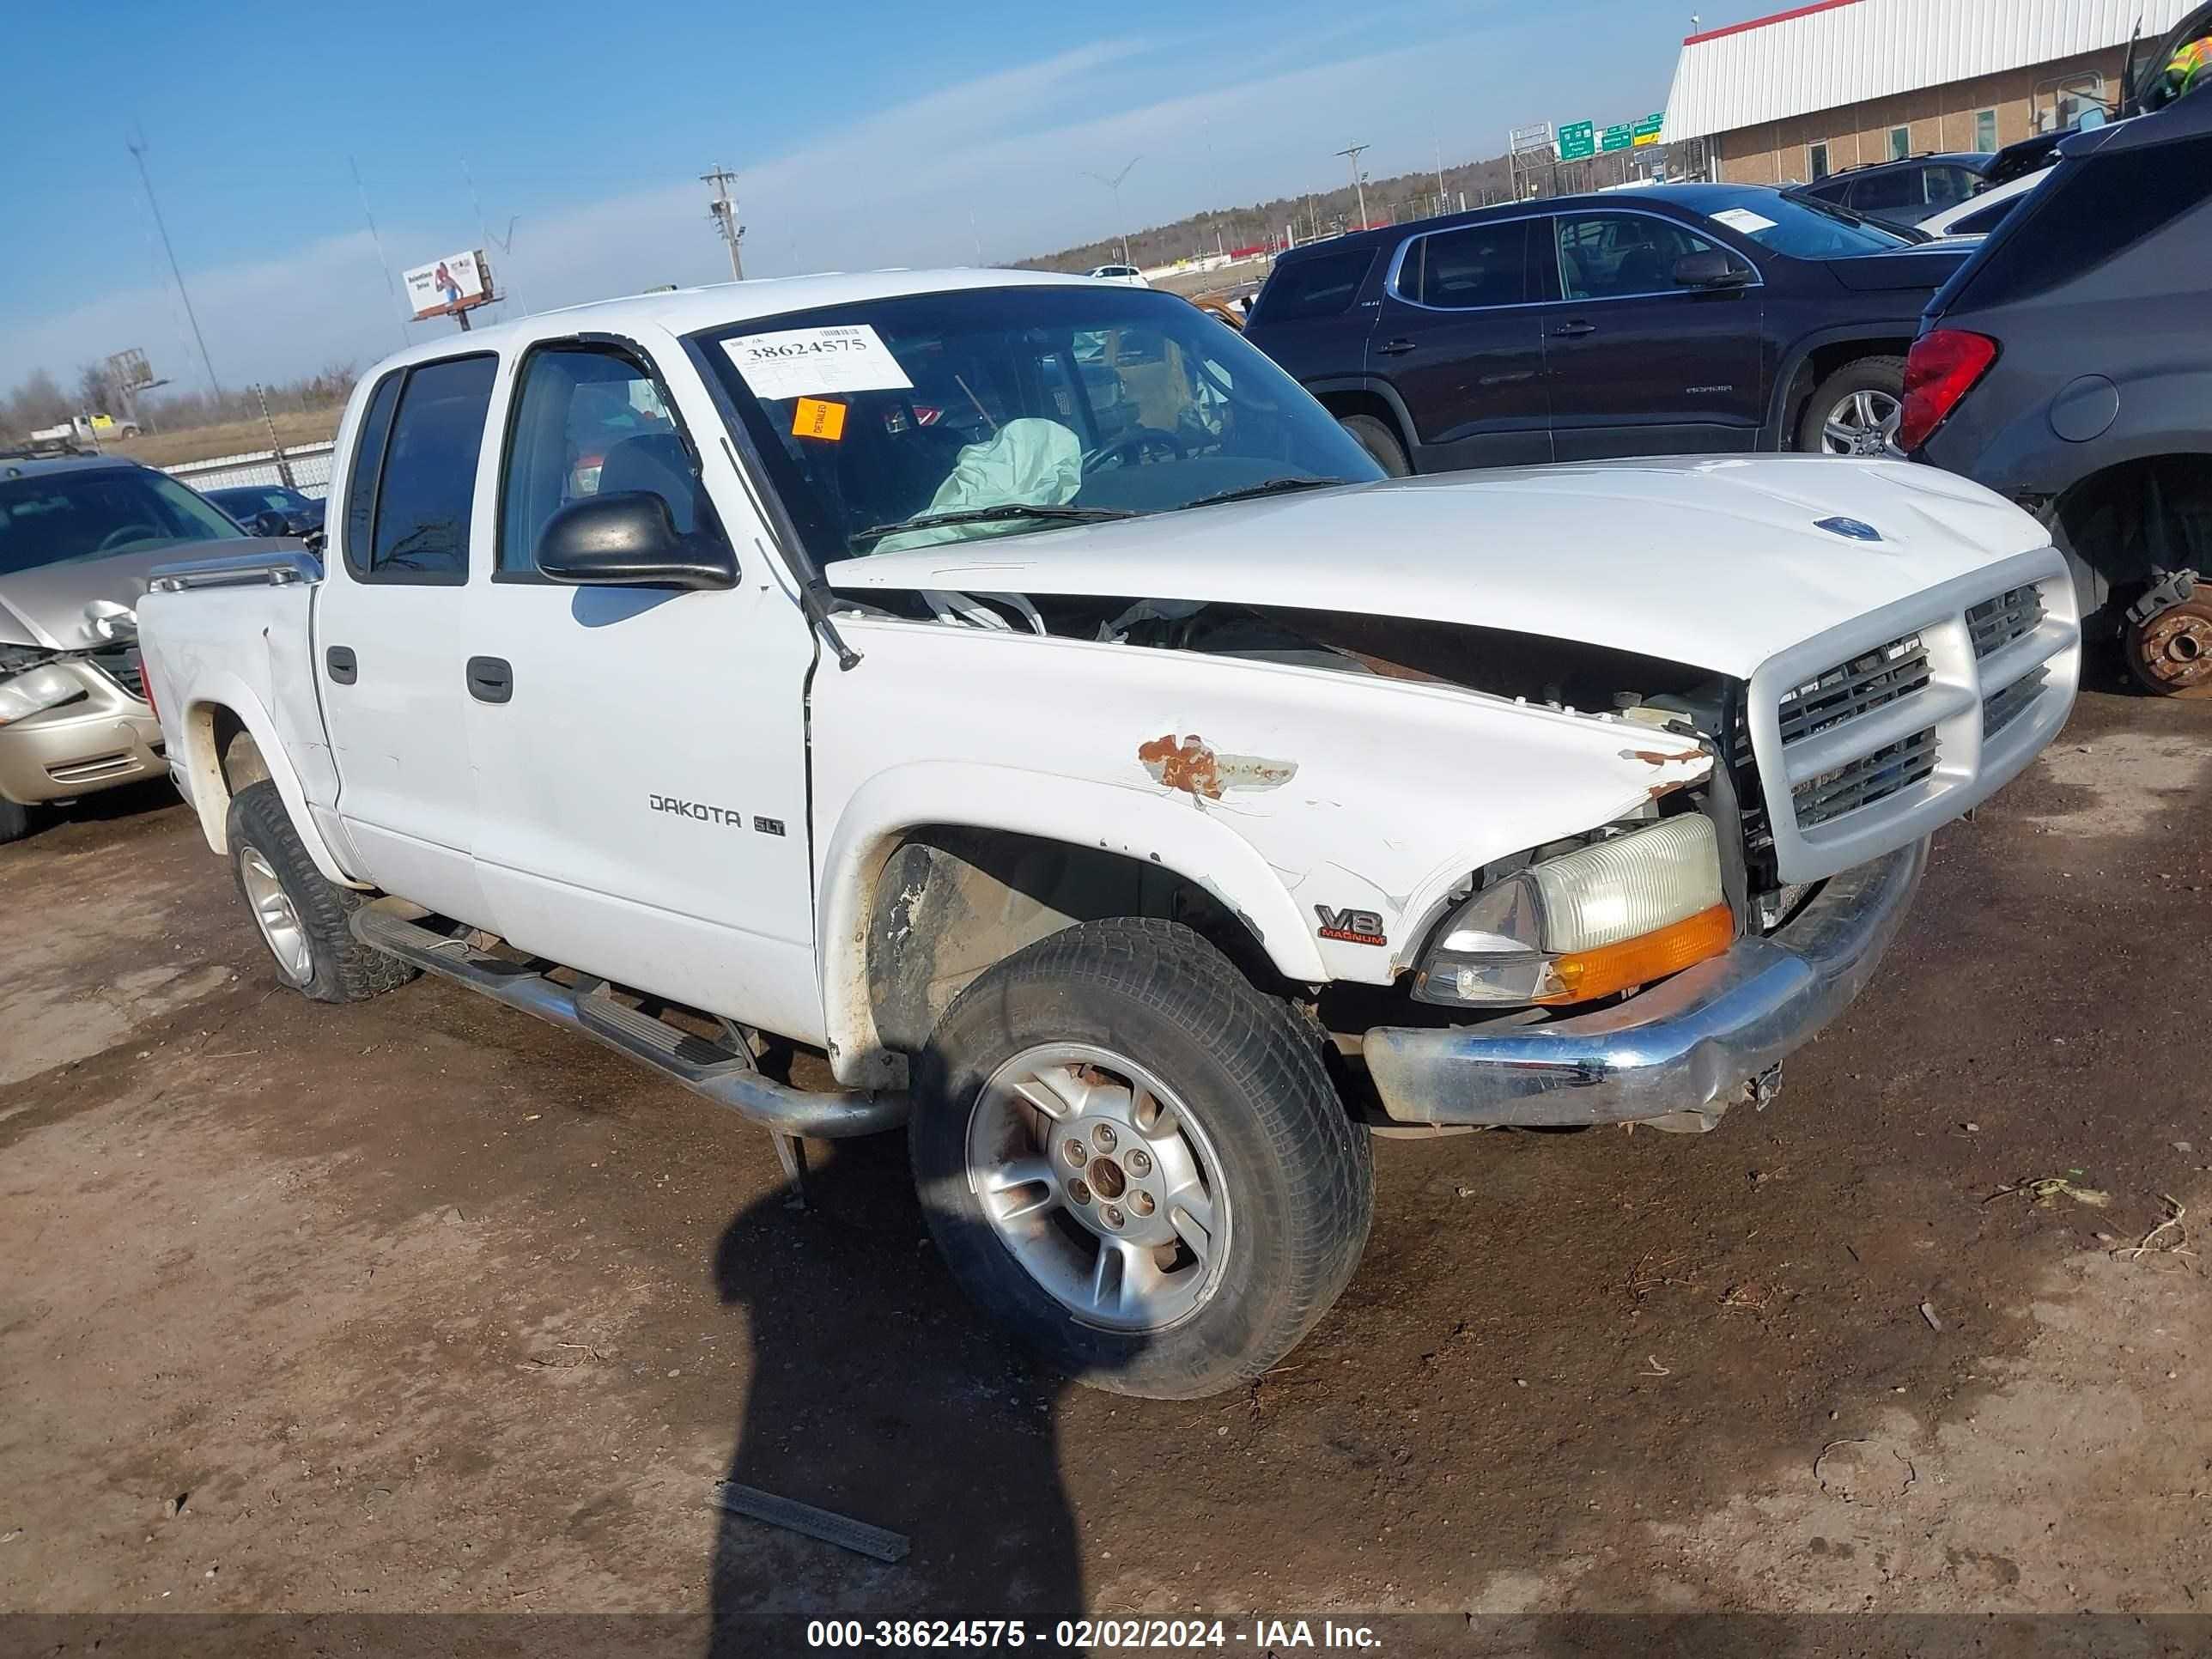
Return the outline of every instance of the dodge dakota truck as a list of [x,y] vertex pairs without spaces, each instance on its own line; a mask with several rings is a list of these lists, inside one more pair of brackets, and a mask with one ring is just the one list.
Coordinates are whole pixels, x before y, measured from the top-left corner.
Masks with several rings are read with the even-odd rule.
[[1779,1064],[1863,988],[1907,913],[1933,833],[2017,775],[2066,719],[2078,678],[2078,624],[2064,563],[2033,520],[1972,483],[1921,467],[1813,457],[1677,459],[1394,480],[1261,353],[1175,296],[1067,276],[974,271],[821,276],[662,293],[541,315],[406,351],[362,380],[341,426],[324,556],[260,548],[161,568],[138,615],[175,773],[289,986],[319,1000],[366,999],[429,971],[621,1050],[769,1130],[795,1179],[807,1140],[906,1128],[923,1209],[950,1273],[987,1310],[1080,1380],[1152,1397],[1217,1392],[1276,1363],[1324,1314],[1356,1267],[1370,1226],[1372,1134],[1626,1122],[1697,1132],[1773,1093]]

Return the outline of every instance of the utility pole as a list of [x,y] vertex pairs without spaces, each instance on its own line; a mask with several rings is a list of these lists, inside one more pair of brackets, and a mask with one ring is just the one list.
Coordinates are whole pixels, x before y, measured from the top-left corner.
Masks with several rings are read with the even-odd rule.
[[136,141],[126,141],[126,147],[137,162],[171,270],[179,292],[210,384],[219,406],[223,395],[179,268],[151,183],[144,157],[148,148],[141,130]]
[[1366,144],[1353,144],[1334,154],[1347,158],[1358,202],[1359,227],[1364,229],[1367,223],[1367,213],[1364,204],[1364,179],[1358,164],[1358,158],[1370,145]]
[[1121,263],[1131,264],[1119,192],[1121,185],[1133,167],[1143,158],[1139,155],[1134,157],[1118,173],[1111,177],[1093,172],[1086,172],[1086,175],[1107,186],[1114,195],[1115,220],[1121,251]]
[[712,194],[709,209],[710,216],[727,247],[733,281],[744,281],[740,246],[745,228],[737,221],[737,205],[728,189],[738,177],[718,164],[708,173],[701,175],[702,181],[709,185]]

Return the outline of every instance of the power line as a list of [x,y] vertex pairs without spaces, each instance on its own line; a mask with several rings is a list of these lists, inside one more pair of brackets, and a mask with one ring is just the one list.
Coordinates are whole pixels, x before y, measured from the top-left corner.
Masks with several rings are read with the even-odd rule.
[[357,192],[387,289],[398,315],[398,327],[404,348],[412,343],[406,326],[408,316],[405,306],[401,302],[391,265],[373,215],[356,159],[349,155],[349,161],[356,185]]
[[223,394],[171,243],[151,182],[144,155],[149,147],[140,129],[135,141],[126,141],[126,148],[136,160],[173,276],[184,305],[207,377],[219,405]]

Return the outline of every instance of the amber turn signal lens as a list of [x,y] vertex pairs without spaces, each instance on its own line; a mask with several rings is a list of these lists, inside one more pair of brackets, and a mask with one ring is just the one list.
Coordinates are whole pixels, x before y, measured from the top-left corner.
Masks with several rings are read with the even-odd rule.
[[1734,917],[1724,902],[1648,933],[1587,951],[1560,956],[1551,965],[1563,989],[1537,1000],[1547,1006],[1586,1001],[1656,981],[1727,951],[1735,938]]

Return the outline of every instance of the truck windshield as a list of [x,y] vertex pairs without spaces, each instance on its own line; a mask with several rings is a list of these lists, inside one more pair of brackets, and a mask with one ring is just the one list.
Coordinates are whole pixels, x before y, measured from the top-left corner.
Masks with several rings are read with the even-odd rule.
[[1734,229],[1769,251],[1799,259],[1819,260],[1881,252],[1914,245],[1914,239],[1892,231],[1838,206],[1808,197],[1790,196],[1766,188],[1747,188],[1735,198],[1717,192],[1702,193],[1698,205],[1709,219]]
[[1178,511],[1226,497],[1380,478],[1380,469],[1307,392],[1237,333],[1174,295],[1072,285],[967,289],[873,300],[739,324],[695,336],[702,356],[721,381],[817,562],[925,544],[1046,531],[1077,520]]
[[185,485],[157,471],[135,466],[95,471],[67,471],[0,481],[0,576],[47,565],[154,550],[177,543],[245,537],[246,532]]

